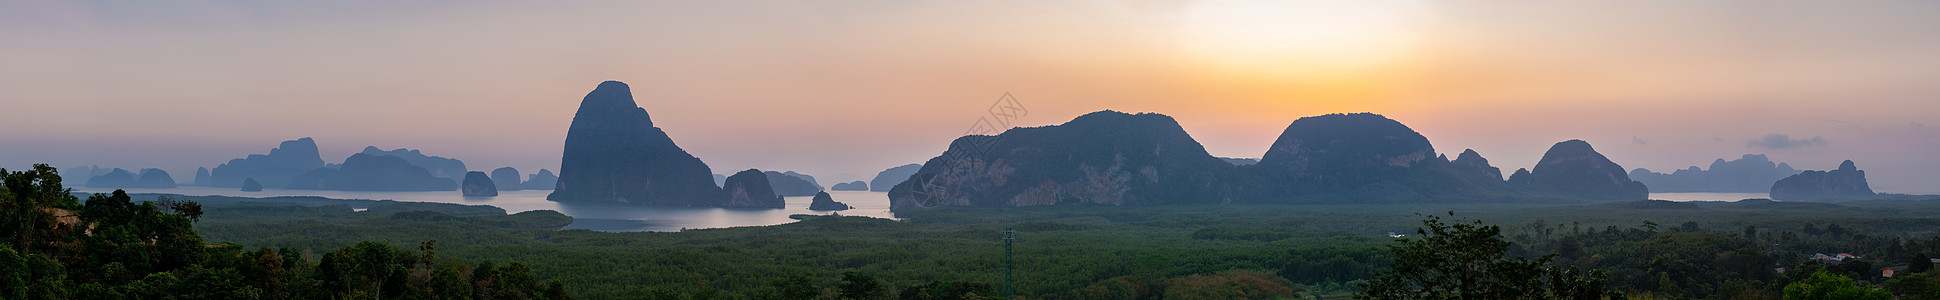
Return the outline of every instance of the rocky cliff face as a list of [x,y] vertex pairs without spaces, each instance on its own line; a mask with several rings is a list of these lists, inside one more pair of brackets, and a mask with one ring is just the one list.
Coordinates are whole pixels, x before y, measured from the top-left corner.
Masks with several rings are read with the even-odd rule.
[[[517,169],[510,167],[502,167],[494,170],[490,173],[490,178],[499,190],[521,190],[521,174]],[[471,175],[467,174],[468,178]]]
[[160,169],[150,168],[141,170],[136,180],[136,187],[147,188],[176,188],[177,184],[170,174]]
[[810,210],[819,211],[838,211],[851,209],[852,207],[844,203],[835,201],[833,200],[831,195],[825,192],[817,192],[814,196],[809,207]]
[[[1545,153],[1542,159],[1528,174],[1522,187],[1537,193],[1580,198],[1595,201],[1639,201],[1648,199],[1649,190],[1645,184],[1630,180],[1623,168],[1595,151],[1589,143],[1579,140],[1570,140],[1557,143]],[[1511,182],[1522,180],[1513,175]]]
[[430,172],[395,156],[358,153],[346,159],[339,169],[320,168],[299,176],[291,181],[290,189],[308,189],[362,191],[448,191],[457,189],[457,183],[451,179],[431,176]]
[[1352,114],[1333,114],[1301,118],[1291,123],[1256,164],[1239,167],[1232,178],[1234,201],[1258,203],[1410,203],[1433,202],[1490,202],[1515,201],[1519,194],[1501,181],[1499,171],[1473,150],[1465,151],[1454,162],[1438,155],[1425,137],[1399,122],[1377,114],[1356,113]]
[[1769,192],[1772,199],[1783,201],[1804,201],[1846,199],[1866,199],[1877,195],[1870,187],[1866,180],[1864,171],[1857,169],[1852,160],[1845,160],[1837,169],[1830,171],[1807,171],[1784,178],[1774,183]]
[[865,191],[869,190],[868,184],[860,180],[846,183],[839,183],[831,187],[830,190],[839,191]]
[[418,150],[402,148],[387,151],[383,151],[373,146],[368,146],[359,153],[367,154],[396,156],[403,159],[413,165],[426,169],[432,176],[457,180],[467,176],[468,169],[462,161],[456,159],[427,155]]
[[1640,168],[1631,171],[1629,175],[1632,179],[1645,183],[1653,192],[1718,192],[1741,193],[1767,192],[1776,181],[1801,172],[1786,164],[1772,162],[1764,155],[1747,154],[1738,159],[1730,161],[1718,159],[1711,163],[1708,170],[1693,166],[1666,174]]
[[889,192],[893,186],[909,179],[913,175],[920,171],[922,164],[909,164],[890,168],[880,172],[873,178],[869,182],[870,191],[879,192]]
[[775,193],[784,196],[811,196],[818,192],[822,192],[822,187],[800,176],[790,175],[783,173],[771,171],[767,171],[763,173],[772,186]]
[[466,174],[460,189],[463,196],[468,197],[493,197],[498,195],[498,190],[493,179],[483,172],[471,171]]
[[244,179],[255,178],[259,183],[271,186],[287,186],[293,177],[315,170],[325,165],[318,152],[316,143],[309,137],[282,142],[277,148],[271,149],[269,154],[253,154],[243,158],[233,159],[226,163],[218,166],[211,171],[211,185],[221,187],[239,187]]
[[756,169],[748,169],[727,177],[724,184],[725,200],[716,206],[724,207],[759,208],[785,208],[785,202],[781,196],[776,194],[769,181],[771,177]]
[[916,174],[892,187],[888,195],[894,210],[940,206],[1025,206],[1077,203],[1116,205],[1149,205],[1171,203],[1216,203],[1221,201],[1222,188],[1217,177],[1234,167],[1210,155],[1170,117],[1153,113],[1129,114],[1112,111],[1101,111],[1083,115],[1061,125],[1027,128],[1014,128],[995,136],[966,136],[958,138],[943,154],[924,163]]
[[713,184],[708,166],[676,145],[661,128],[654,127],[646,111],[636,104],[627,85],[616,80],[602,83],[583,99],[567,134],[559,181],[548,200],[708,206],[723,200],[722,188]]
[[553,190],[559,178],[549,170],[543,168],[537,173],[530,175],[526,181],[521,184],[521,188],[525,190]]

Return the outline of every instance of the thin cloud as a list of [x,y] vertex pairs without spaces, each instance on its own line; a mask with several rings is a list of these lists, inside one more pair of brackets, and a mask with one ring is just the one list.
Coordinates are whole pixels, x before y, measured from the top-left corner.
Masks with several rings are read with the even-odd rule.
[[1794,139],[1787,135],[1783,134],[1774,133],[1766,135],[1761,138],[1752,140],[1747,143],[1748,147],[1775,149],[1788,149],[1813,146],[1822,146],[1827,145],[1826,140],[1821,137],[1801,138]]
[[1647,146],[1649,141],[1638,137],[1633,136],[1632,139],[1633,144],[1643,146]]

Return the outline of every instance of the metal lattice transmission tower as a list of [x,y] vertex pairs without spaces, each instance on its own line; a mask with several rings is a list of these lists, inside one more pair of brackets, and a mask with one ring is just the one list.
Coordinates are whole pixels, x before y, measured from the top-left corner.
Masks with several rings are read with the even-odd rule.
[[1004,281],[1004,299],[1008,300],[1014,298],[1014,282],[1013,278],[1014,268],[1013,243],[1014,239],[1014,230],[1006,227],[1004,239],[1005,251],[1004,251],[1006,267]]

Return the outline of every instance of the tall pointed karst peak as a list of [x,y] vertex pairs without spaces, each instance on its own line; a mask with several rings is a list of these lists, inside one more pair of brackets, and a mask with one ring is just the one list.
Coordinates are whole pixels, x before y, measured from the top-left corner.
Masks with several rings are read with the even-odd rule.
[[1840,165],[1837,170],[1842,171],[1853,171],[1857,170],[1854,162],[1850,160],[1844,160]]
[[626,109],[638,107],[634,100],[628,85],[619,81],[606,81],[601,83],[584,97],[581,107],[582,110],[590,108],[609,109]]
[[626,84],[616,81],[606,81],[587,93],[567,132],[559,177],[548,200],[561,201],[612,202],[672,205],[715,206],[723,199],[720,188],[714,184],[708,167],[699,159],[683,150],[660,128],[653,126],[645,110],[636,105]]

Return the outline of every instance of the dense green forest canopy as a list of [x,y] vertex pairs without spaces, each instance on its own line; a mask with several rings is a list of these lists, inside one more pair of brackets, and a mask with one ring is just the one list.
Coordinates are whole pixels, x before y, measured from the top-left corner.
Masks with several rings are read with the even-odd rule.
[[[1347,296],[1390,266],[1395,258],[1386,247],[1397,244],[1390,231],[1413,236],[1424,213],[1456,211],[1466,218],[1501,226],[1500,237],[1510,243],[1503,256],[1533,258],[1556,254],[1547,264],[1603,272],[1608,288],[1634,296],[1706,298],[1779,296],[1785,286],[1821,269],[1852,278],[1880,282],[1879,268],[1905,264],[1922,253],[1940,253],[1939,223],[1928,218],[1940,214],[1940,201],[1890,201],[1829,204],[1752,201],[1714,203],[1641,202],[1593,205],[1200,205],[1147,207],[1055,206],[1017,208],[950,207],[903,213],[903,220],[803,215],[800,222],[771,226],[688,230],[680,232],[599,232],[539,226],[498,226],[464,218],[507,219],[506,223],[551,224],[517,220],[529,216],[463,217],[437,221],[340,207],[281,208],[282,214],[262,212],[273,208],[211,209],[202,227],[211,239],[303,248],[336,248],[355,238],[386,240],[436,239],[448,245],[441,253],[473,260],[518,260],[532,263],[536,277],[562,280],[574,294],[592,298],[726,298],[776,296],[787,290],[815,289],[832,298],[853,279],[865,277],[882,288],[873,295],[894,298],[947,288],[988,296],[1003,290],[1002,230],[1016,229],[1016,292],[1027,298],[1164,298],[1167,294],[1192,295],[1207,287],[1228,291],[1241,284],[1251,290],[1300,296]],[[1852,253],[1865,257],[1833,265],[1806,258],[1813,253]],[[320,235],[316,232],[346,232],[346,236]]]

